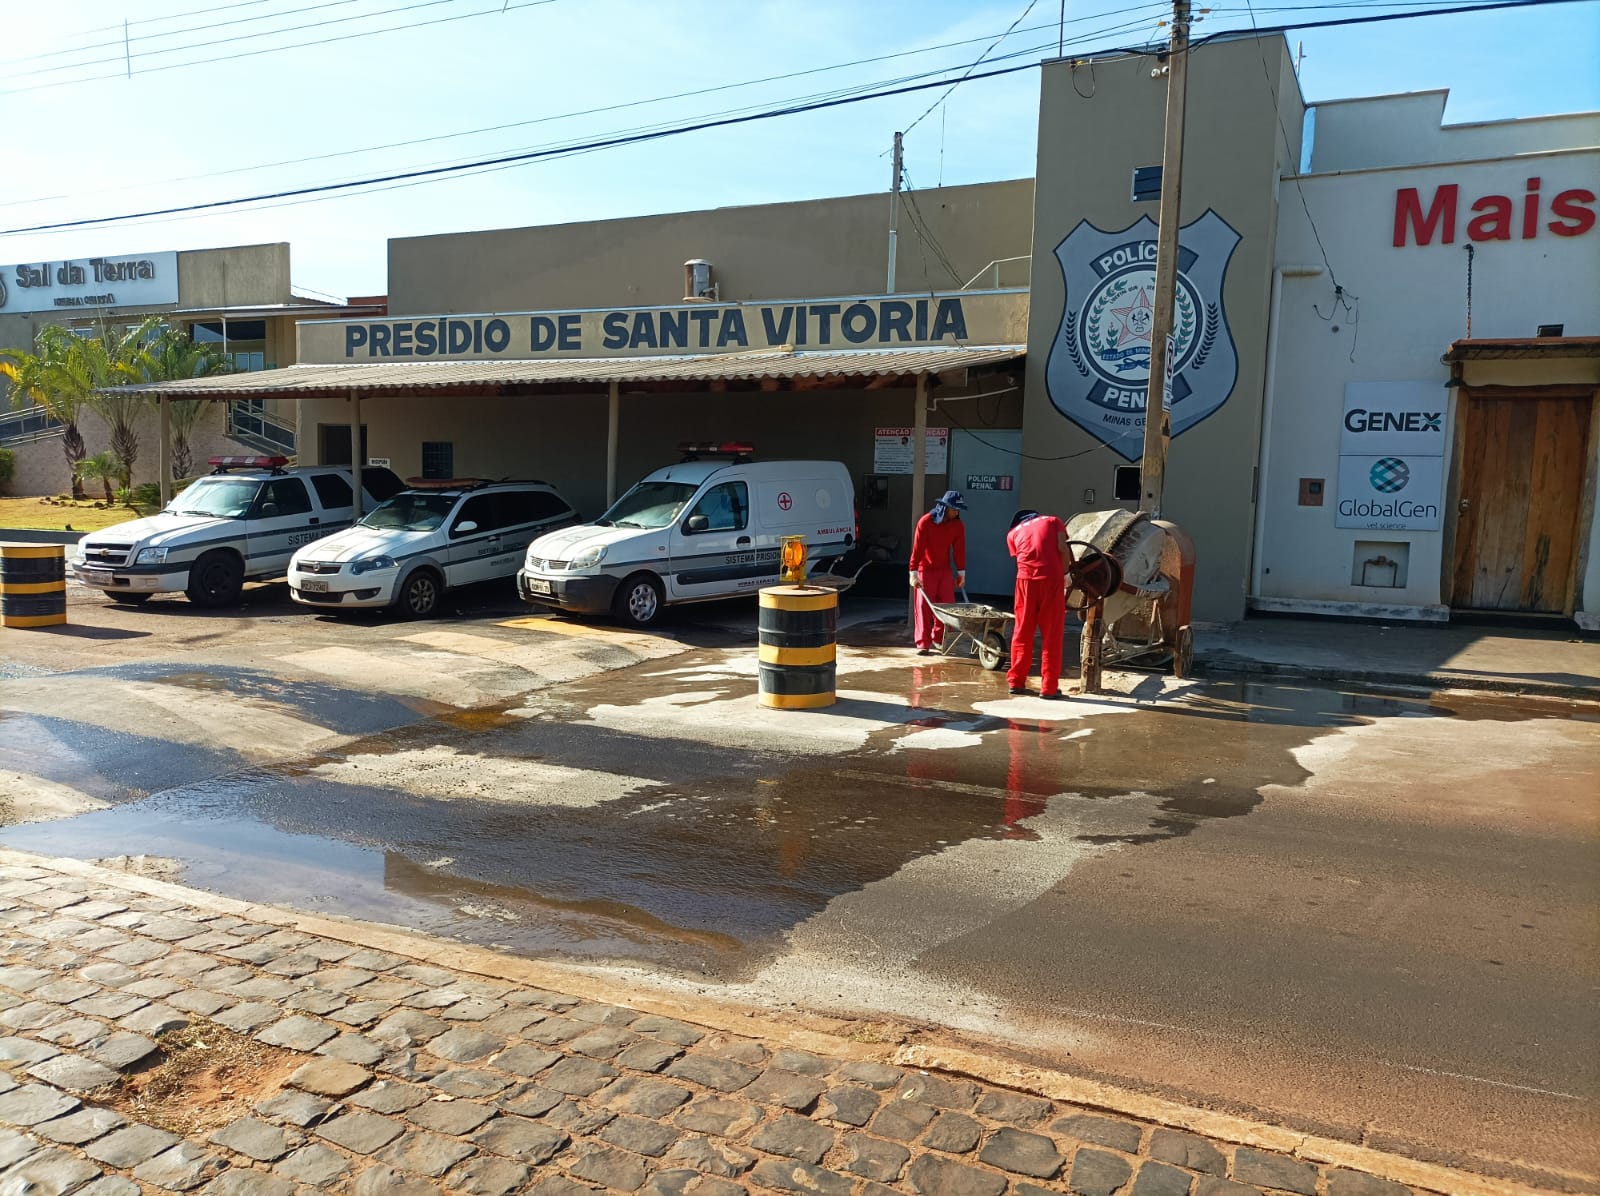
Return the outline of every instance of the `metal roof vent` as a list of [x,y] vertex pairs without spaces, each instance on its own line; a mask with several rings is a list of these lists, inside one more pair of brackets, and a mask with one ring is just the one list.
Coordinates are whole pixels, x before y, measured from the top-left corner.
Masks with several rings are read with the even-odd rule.
[[703,259],[690,259],[684,263],[685,280],[684,287],[684,301],[716,301],[719,297],[719,286],[713,279],[713,268],[711,263]]

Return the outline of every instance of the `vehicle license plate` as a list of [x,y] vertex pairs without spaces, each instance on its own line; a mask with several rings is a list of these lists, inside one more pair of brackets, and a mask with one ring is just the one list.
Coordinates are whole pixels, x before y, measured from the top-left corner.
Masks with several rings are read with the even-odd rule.
[[528,590],[533,593],[545,594],[547,595],[553,593],[552,584],[548,581],[541,579],[529,577],[527,581]]
[[328,581],[321,579],[302,579],[300,585],[300,589],[305,592],[316,593],[325,593],[329,591],[329,585]]
[[88,569],[77,569],[76,574],[78,580],[85,584],[99,586],[109,586],[113,584],[113,574],[108,571]]

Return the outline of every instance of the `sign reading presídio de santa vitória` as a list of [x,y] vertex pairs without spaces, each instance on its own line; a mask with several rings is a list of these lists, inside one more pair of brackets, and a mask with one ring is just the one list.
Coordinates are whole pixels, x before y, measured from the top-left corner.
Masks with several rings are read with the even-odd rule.
[[[1157,225],[1146,216],[1120,232],[1110,232],[1081,221],[1055,249],[1066,290],[1063,319],[1047,359],[1046,380],[1051,402],[1062,413],[1130,461],[1140,457],[1151,363]],[[1238,360],[1224,305],[1225,272],[1241,236],[1210,209],[1181,231],[1173,336],[1176,349],[1169,390],[1172,436],[1179,435],[1217,410],[1228,399],[1237,378]]]

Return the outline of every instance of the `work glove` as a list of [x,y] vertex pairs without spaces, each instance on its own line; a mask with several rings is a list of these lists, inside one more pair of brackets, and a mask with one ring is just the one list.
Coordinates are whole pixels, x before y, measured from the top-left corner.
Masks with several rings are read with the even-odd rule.
[[921,584],[919,573],[912,570],[909,574],[909,583],[912,588],[920,588]]
[[964,588],[966,575],[964,570],[958,570],[956,576],[956,584],[957,588]]

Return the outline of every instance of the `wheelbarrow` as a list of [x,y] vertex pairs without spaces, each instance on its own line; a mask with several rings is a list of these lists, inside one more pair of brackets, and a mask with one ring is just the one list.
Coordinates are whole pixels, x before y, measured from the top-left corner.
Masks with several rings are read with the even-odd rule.
[[1015,619],[1014,614],[984,604],[967,601],[950,604],[937,604],[928,598],[924,588],[917,586],[917,594],[947,631],[939,648],[941,655],[948,656],[965,640],[984,669],[996,672],[1006,664],[1009,652],[1010,625]]

